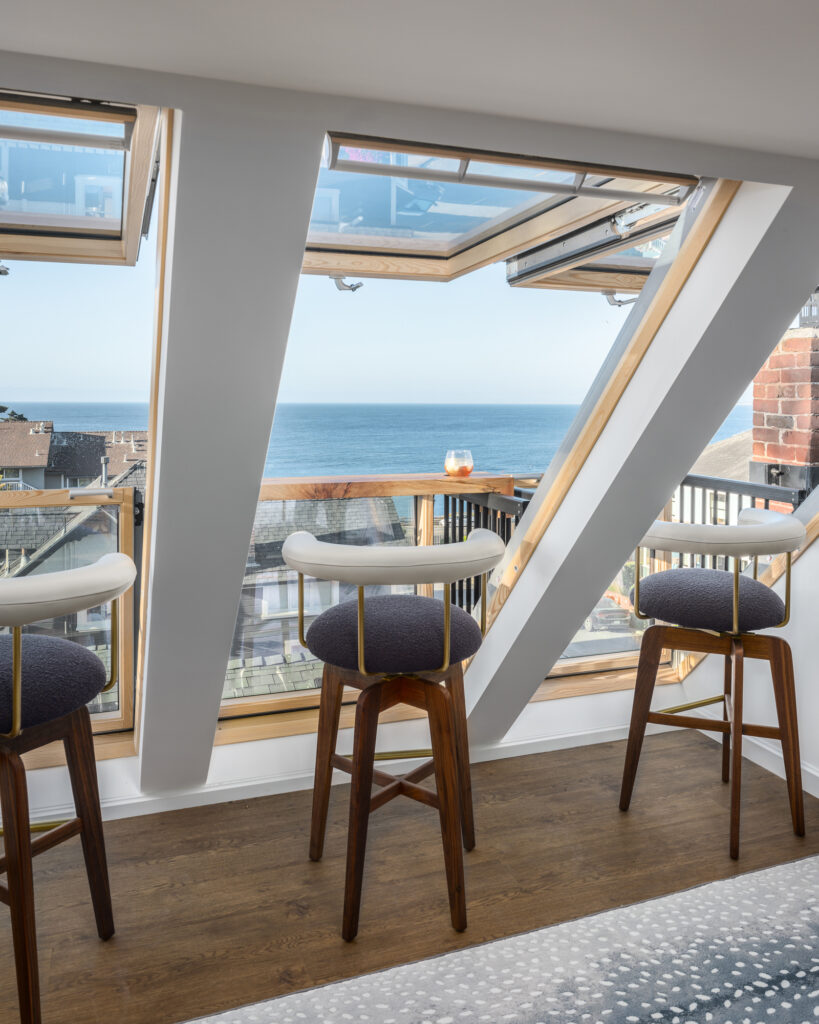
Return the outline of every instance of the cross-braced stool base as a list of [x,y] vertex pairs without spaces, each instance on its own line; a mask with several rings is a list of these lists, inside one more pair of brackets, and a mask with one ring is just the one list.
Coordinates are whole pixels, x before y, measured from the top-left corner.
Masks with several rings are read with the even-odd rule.
[[[723,733],[722,781],[731,785],[730,856],[736,860],[739,855],[742,750],[742,737],[746,735],[775,739],[781,742],[794,833],[799,836],[805,835],[804,807],[793,667],[790,647],[785,640],[772,635],[744,634],[732,636],[673,626],[655,625],[645,630],[641,647],[619,806],[624,812],[629,808],[647,722]],[[663,648],[724,655],[725,661],[723,694],[687,705],[655,712],[649,710]],[[743,671],[745,658],[767,660],[770,665],[779,727],[764,726],[743,722]],[[685,715],[680,712],[713,703],[723,703],[723,721]]]
[[[452,924],[457,931],[466,929],[466,914],[462,844],[469,851],[475,846],[468,744],[462,670],[459,664],[442,673],[369,677],[329,665],[325,665],[320,708],[310,847],[310,858],[315,861],[322,857],[333,767],[347,772],[352,776],[342,936],[348,942],[356,937],[358,925],[369,814],[401,794],[439,810]],[[397,704],[406,704],[428,712],[433,757],[401,777],[374,768],[378,714]],[[344,685],[360,689],[356,710],[353,757],[348,759],[335,753]],[[437,791],[429,790],[418,784],[434,772]],[[373,783],[381,788],[373,794]]]
[[[40,1024],[41,1019],[33,886],[32,858],[79,833],[81,839],[98,933],[101,939],[108,939],[115,933],[104,842],[91,724],[88,709],[83,707],[56,720],[27,728],[14,738],[0,737],[0,801],[3,823],[4,856],[0,860],[0,872],[7,875],[7,886],[0,885],[0,900],[10,908],[21,1024]],[[32,839],[25,772],[21,754],[55,741],[63,741],[77,816],[63,823],[50,823],[53,827]]]

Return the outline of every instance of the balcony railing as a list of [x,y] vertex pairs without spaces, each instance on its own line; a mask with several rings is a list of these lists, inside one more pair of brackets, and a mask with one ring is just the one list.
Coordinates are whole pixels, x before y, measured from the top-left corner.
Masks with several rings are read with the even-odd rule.
[[6,478],[0,477],[0,491],[33,491],[37,490],[34,486],[20,479],[14,478]]
[[[540,478],[474,474],[464,480],[431,473],[404,477],[296,478],[263,481],[225,686],[223,717],[315,706],[322,667],[298,642],[296,577],[283,564],[280,547],[291,532],[304,528],[329,541],[364,544],[381,543],[401,545],[446,543],[463,539],[476,526],[491,529],[509,542]],[[629,560],[581,626],[551,675],[567,675],[636,665],[644,623],[636,618],[629,599],[636,566]],[[740,508],[753,504],[791,510],[805,495],[789,488],[691,475],[683,480],[661,514],[673,519],[694,522],[735,522]],[[305,596],[308,622],[326,608],[355,594],[336,583],[307,580]],[[480,578],[455,583],[449,592],[452,602],[473,613],[481,600]],[[649,556],[666,564],[686,564],[666,553],[652,552]],[[442,588],[423,587],[418,592],[443,597]],[[409,587],[392,587],[380,591],[407,592]]]
[[[262,481],[225,686],[223,717],[314,705],[323,667],[299,644],[297,620],[297,578],[283,563],[281,549],[287,535],[302,528],[325,540],[354,544],[426,545],[456,538],[451,518],[452,501],[467,495],[479,501],[514,494],[514,477],[475,473],[467,478],[452,478],[442,474],[416,474],[399,477],[380,476],[297,478]],[[355,590],[333,582],[306,580],[305,603],[308,624],[319,612],[355,594]],[[407,593],[412,587],[368,588],[368,593]],[[443,588],[419,587],[419,593],[442,596]],[[450,502],[448,515],[444,516],[444,502]],[[471,590],[472,605],[477,595]],[[466,607],[466,592],[461,597]]]
[[[22,489],[0,489],[0,579],[52,572],[88,565],[108,552],[122,551],[134,557],[139,567],[139,530],[134,523],[135,492],[133,488],[113,488],[105,495],[58,489],[38,490],[27,486]],[[90,706],[95,731],[115,731],[133,726],[135,610],[138,606],[138,579],[135,589],[128,591],[121,600],[121,636],[118,684],[110,692],[100,695]],[[58,617],[26,627],[26,632],[60,636],[79,643],[95,652],[108,668],[110,663],[110,606],[106,605],[68,616]]]

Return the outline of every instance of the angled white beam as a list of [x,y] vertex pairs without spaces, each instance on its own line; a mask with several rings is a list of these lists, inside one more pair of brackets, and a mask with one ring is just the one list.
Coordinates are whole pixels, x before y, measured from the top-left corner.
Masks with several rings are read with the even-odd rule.
[[188,106],[177,120],[177,182],[165,298],[166,317],[160,389],[156,476],[140,760],[140,786],[145,791],[184,789],[202,784],[207,776],[262,471],[265,459],[324,133],[309,123],[279,125],[272,111],[248,103],[238,101]]
[[[481,746],[500,742],[571,639],[582,620],[616,574],[650,523],[716,430],[785,329],[813,285],[819,266],[819,195],[807,185],[797,189],[749,183],[742,186],[659,331],[491,629],[466,678],[472,740]],[[516,534],[520,538],[548,491],[554,470],[545,477]]]

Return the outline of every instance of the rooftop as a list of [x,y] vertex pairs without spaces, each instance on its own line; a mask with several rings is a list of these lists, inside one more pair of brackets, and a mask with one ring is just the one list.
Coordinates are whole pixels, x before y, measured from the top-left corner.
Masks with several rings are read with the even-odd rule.
[[99,477],[101,470],[101,456],[109,456],[108,472],[109,479],[114,479],[133,466],[146,460],[148,449],[147,431],[54,431],[52,421],[0,422],[0,468],[39,468],[73,477]]
[[48,464],[53,428],[52,421],[41,421],[37,422],[0,422],[0,466],[7,468],[45,468]]

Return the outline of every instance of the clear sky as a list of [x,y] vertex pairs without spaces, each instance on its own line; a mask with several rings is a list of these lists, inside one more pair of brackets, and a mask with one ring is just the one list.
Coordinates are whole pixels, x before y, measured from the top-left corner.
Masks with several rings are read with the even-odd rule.
[[339,292],[329,278],[305,276],[300,281],[280,393],[282,401],[541,403],[575,403],[581,400],[629,310],[610,306],[601,295],[508,287],[503,264],[487,267],[449,283],[367,280],[357,292]]
[[[355,292],[339,292],[329,278],[304,276],[300,281],[280,393],[281,401],[541,403],[579,403],[628,311],[609,306],[601,295],[511,288],[505,282],[504,266],[496,264],[448,284],[368,280]],[[152,342],[155,262],[153,238],[145,241],[136,268],[7,261],[11,274],[0,278],[0,303],[3,361],[2,402],[29,400],[76,401],[144,401],[148,397]]]
[[153,236],[143,241],[137,267],[126,267],[2,260],[11,272],[0,279],[0,350],[2,354],[2,379],[0,383],[0,405],[25,400],[50,401],[148,401],[153,327],[156,246]]
[[[447,284],[367,279],[357,292],[340,292],[328,277],[301,276],[279,396],[283,402],[580,403],[630,309],[613,307],[599,294],[508,287],[502,264],[487,267]],[[144,242],[137,267],[110,267],[3,260],[12,272],[0,280],[0,349],[2,356],[1,404],[28,401],[118,402],[148,400],[154,313],[155,244],[152,236]]]

